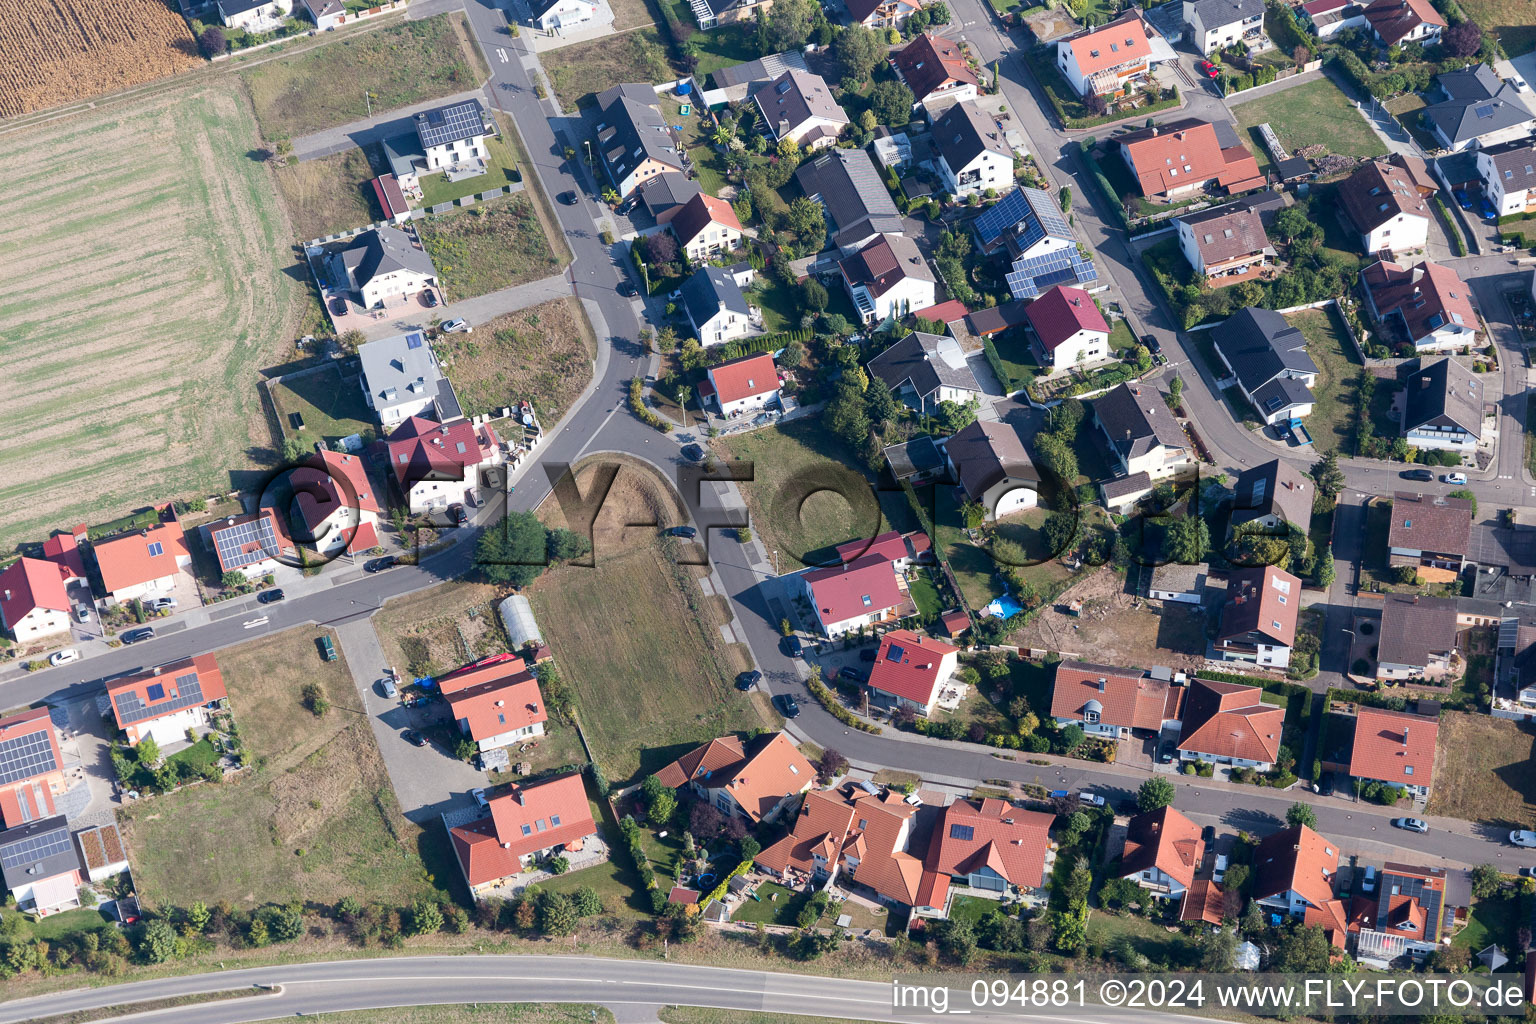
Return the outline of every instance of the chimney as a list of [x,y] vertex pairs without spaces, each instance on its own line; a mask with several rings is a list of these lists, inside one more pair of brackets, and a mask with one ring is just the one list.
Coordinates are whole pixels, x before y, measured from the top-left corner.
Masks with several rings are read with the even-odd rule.
[[1156,124],[1151,129],[1151,137],[1157,137],[1159,134],[1159,128]]
[[495,701],[493,706],[498,707],[503,707],[505,702],[502,700]]
[[226,519],[226,526],[231,526],[235,525],[235,518],[232,516]]
[[519,806],[523,806],[525,803],[524,793],[521,787],[514,787],[511,794]]
[[156,676],[160,675],[162,670],[162,666],[156,666],[153,670],[152,674]]
[[1405,747],[1408,745],[1409,733],[1409,728],[1406,724],[1403,729],[1403,733],[1402,742]]
[[4,600],[9,601],[12,599],[12,592],[9,588],[4,591]]

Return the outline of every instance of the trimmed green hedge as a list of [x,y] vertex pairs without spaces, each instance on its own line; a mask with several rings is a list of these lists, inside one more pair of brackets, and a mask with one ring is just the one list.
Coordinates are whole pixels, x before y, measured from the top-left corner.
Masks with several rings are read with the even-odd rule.
[[995,375],[1007,394],[1012,394],[1019,387],[1006,370],[990,336],[984,336],[982,340],[985,357]]
[[1092,178],[1108,203],[1113,208],[1115,216],[1123,229],[1129,233],[1130,225],[1126,215],[1123,197],[1118,193],[1108,178],[1103,172],[1096,158],[1090,150],[1094,140],[1090,139],[1076,143],[1080,155]]
[[711,354],[710,366],[713,366],[746,356],[779,350],[792,342],[806,343],[810,340],[812,333],[809,329],[797,329],[792,331],[738,340],[706,350]]

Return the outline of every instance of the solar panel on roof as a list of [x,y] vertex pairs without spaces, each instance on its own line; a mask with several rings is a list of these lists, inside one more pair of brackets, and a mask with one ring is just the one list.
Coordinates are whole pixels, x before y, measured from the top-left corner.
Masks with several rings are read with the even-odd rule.
[[903,660],[905,652],[901,646],[893,644],[888,648],[888,660],[900,663]]
[[406,334],[406,343],[408,349],[416,349],[421,347],[422,343],[422,336],[417,333]]
[[1029,207],[1022,190],[1015,189],[979,216],[975,222],[975,230],[984,245],[989,245],[999,237],[1005,230],[1018,222]]
[[484,134],[483,117],[478,103],[472,101],[418,114],[418,133],[423,147],[438,146]]
[[9,869],[36,862],[68,851],[70,843],[69,833],[66,827],[54,831],[25,838],[0,849],[0,867]]
[[157,683],[153,683],[148,686],[146,690],[146,696],[151,701],[159,701],[164,699],[165,695],[164,685]]
[[257,519],[221,529],[213,535],[220,563],[227,570],[236,569],[278,556],[280,550],[270,516],[262,515]]
[[46,773],[58,767],[46,732],[35,732],[0,742],[0,785]]
[[[113,700],[119,722],[124,726],[150,718],[160,717],[185,708],[205,703],[199,680],[194,673],[188,683],[186,675],[177,679],[178,695],[167,701],[162,701],[153,705],[146,705],[135,690],[127,690],[114,696]],[[149,691],[161,688],[159,684],[154,684]]]

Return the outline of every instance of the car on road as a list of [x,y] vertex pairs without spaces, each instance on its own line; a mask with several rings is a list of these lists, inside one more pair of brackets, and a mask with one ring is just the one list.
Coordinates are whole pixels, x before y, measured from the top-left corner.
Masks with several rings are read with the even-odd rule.
[[804,646],[800,637],[791,635],[784,638],[781,645],[786,655],[791,658],[799,659],[804,657]]
[[1434,475],[1429,469],[1419,469],[1407,470],[1400,473],[1402,479],[1417,481],[1430,482],[1434,481]]
[[559,194],[558,198],[559,202],[565,205],[573,206],[577,204],[577,193],[573,190],[569,190]]
[[666,531],[669,536],[690,539],[697,537],[697,531],[694,527],[684,525],[670,528]]
[[81,656],[79,651],[75,649],[66,649],[57,652],[50,657],[49,661],[51,665],[56,667],[74,662],[80,659]]
[[775,696],[772,701],[785,719],[792,719],[798,717],[800,710],[798,703],[792,695],[785,694]]
[[435,308],[438,304],[438,300],[434,292],[430,289],[424,289],[421,294],[422,300],[426,307],[431,308]]
[[151,627],[146,626],[126,631],[118,637],[124,645],[128,645],[153,638],[155,635],[155,630]]
[[406,731],[402,734],[404,738],[415,746],[422,747],[426,746],[428,742],[426,737],[417,730],[411,729]]
[[398,689],[395,683],[392,675],[385,675],[378,680],[379,688],[385,698],[395,698],[398,694]]
[[1455,189],[1453,192],[1454,197],[1461,209],[1470,211],[1473,207],[1472,201],[1467,192],[1463,189]]
[[628,279],[620,280],[617,290],[619,294],[626,297],[634,297],[638,292],[636,285]]
[[284,592],[281,588],[273,588],[259,593],[257,597],[258,604],[269,604],[279,602],[284,600],[286,596]]
[[1517,872],[1520,877],[1536,877],[1536,867],[1520,867]]
[[1536,848],[1536,831],[1526,830],[1516,830],[1510,832],[1508,837],[1511,844],[1521,847],[1532,848]]
[[465,320],[461,318],[453,318],[443,323],[440,328],[444,333],[464,333],[468,334],[473,332],[472,326]]
[[740,673],[736,678],[735,684],[737,689],[743,691],[749,691],[762,677],[762,672],[755,670],[751,670]]
[[157,612],[174,610],[178,604],[177,600],[174,597],[164,596],[150,599],[145,606],[151,611]]
[[1427,833],[1429,830],[1427,823],[1420,819],[1409,817],[1391,819],[1392,826],[1401,829],[1421,834]]
[[448,506],[447,514],[451,522],[456,525],[461,526],[466,525],[470,519],[464,505],[460,503],[454,503]]
[[705,450],[699,445],[695,443],[690,443],[682,448],[682,455],[691,462],[700,462],[704,460],[706,456]]
[[1209,78],[1212,79],[1219,77],[1220,71],[1220,66],[1209,60],[1201,60],[1198,64],[1199,70]]
[[1467,483],[1468,479],[1464,473],[1458,472],[1446,474],[1442,477],[1443,482],[1456,485],[1463,485]]
[[866,682],[868,678],[868,674],[853,666],[844,666],[838,673],[840,678],[859,684]]
[[1478,212],[1483,219],[1492,221],[1497,219],[1499,213],[1486,196],[1479,197],[1478,208]]
[[479,807],[484,808],[488,806],[488,800],[485,788],[475,788],[470,791],[471,796]]
[[1101,807],[1106,804],[1106,798],[1099,794],[1087,790],[1083,790],[1078,792],[1078,798],[1080,802]]
[[396,558],[393,556],[384,556],[367,561],[364,565],[364,571],[368,573],[376,573],[393,567],[396,563]]

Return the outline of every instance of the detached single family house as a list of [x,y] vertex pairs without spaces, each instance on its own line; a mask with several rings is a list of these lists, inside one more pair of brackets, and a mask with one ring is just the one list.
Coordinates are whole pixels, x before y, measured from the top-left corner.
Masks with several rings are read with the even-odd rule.
[[598,19],[599,10],[611,10],[605,6],[601,7],[590,0],[531,0],[530,7],[531,20],[534,26],[545,32],[555,33],[585,25]]
[[1161,897],[1182,899],[1183,895],[1194,883],[1194,876],[1201,866],[1205,850],[1200,827],[1172,806],[1165,806],[1157,810],[1133,816],[1128,822],[1124,849],[1118,877],[1130,879],[1149,892]]
[[1110,327],[1090,295],[1082,289],[1058,285],[1045,291],[1025,308],[1025,316],[1031,329],[1041,364],[1055,371],[1083,367],[1114,357],[1109,343]]
[[935,891],[923,897],[927,903],[942,909],[946,904],[945,892],[952,884],[1001,893],[1011,886],[1030,892],[1041,890],[1056,856],[1048,833],[1055,817],[1050,813],[1020,809],[1007,801],[994,798],[959,799],[945,807],[929,845],[925,869],[938,875]]
[[1320,912],[1327,914],[1329,903],[1336,903],[1333,888],[1338,869],[1338,850],[1331,842],[1305,825],[1296,825],[1271,834],[1260,841],[1253,855],[1251,897],[1266,913],[1266,923],[1278,925],[1288,920],[1307,918]]
[[191,558],[181,525],[173,519],[154,526],[95,543],[93,547],[104,587],[111,601],[120,604],[134,599],[169,595],[175,586],[177,574],[190,567]]
[[680,247],[689,262],[699,264],[721,254],[737,250],[741,245],[742,227],[731,203],[699,193],[692,197],[668,217],[667,225],[677,239]]
[[1428,496],[1400,491],[1394,493],[1388,539],[1389,563],[1392,567],[1412,566],[1435,582],[1448,583],[1454,581],[1465,566],[1470,545],[1474,502],[1466,498],[1434,494]]
[[489,422],[477,427],[463,417],[442,423],[414,416],[400,425],[388,438],[386,444],[387,459],[399,490],[413,514],[442,510],[455,503],[470,501],[478,485],[481,469],[501,465],[504,460],[501,441]]
[[785,732],[779,732],[745,741],[735,736],[725,736],[706,742],[655,773],[660,783],[675,790],[687,790],[715,807],[723,816],[743,818],[752,824],[772,822],[797,805],[801,795],[814,787],[818,773]]
[[472,896],[481,900],[539,863],[556,855],[580,852],[587,840],[596,836],[599,830],[591,814],[581,771],[513,785],[510,792],[489,800],[486,817],[448,828],[451,843]]
[[1273,565],[1234,570],[1230,575],[1221,621],[1213,646],[1224,659],[1252,662],[1261,667],[1287,668],[1294,643],[1302,588],[1299,578]]
[[882,635],[867,685],[872,694],[891,707],[906,706],[923,716],[931,715],[943,689],[956,671],[959,648],[908,630],[894,630]]
[[934,147],[937,152],[939,175],[945,189],[958,198],[982,193],[989,189],[1001,192],[1013,184],[1013,152],[996,121],[975,102],[954,103],[934,121],[931,133]]
[[1391,47],[1406,42],[1418,42],[1426,46],[1438,43],[1442,31],[1448,24],[1429,0],[1375,0],[1366,7],[1364,15],[1372,31],[1384,47]]
[[1354,734],[1349,761],[1349,774],[1356,779],[1383,782],[1421,800],[1429,795],[1435,762],[1438,725],[1437,718],[1360,705],[1356,714]]
[[946,335],[934,335],[921,332],[912,332],[868,361],[866,367],[871,377],[877,379],[901,401],[926,413],[934,412],[941,401],[962,403],[981,397],[981,389],[956,339]]
[[472,99],[415,113],[413,121],[424,154],[426,172],[464,168],[483,168],[490,156],[486,138],[496,134],[478,100]]
[[990,256],[1005,251],[1012,264],[1004,277],[1015,300],[1021,301],[1035,298],[1054,285],[1063,284],[1082,288],[1097,285],[1097,268],[1080,247],[1055,198],[1041,189],[1018,187],[982,212],[972,223],[972,230],[981,251]]
[[1313,502],[1316,492],[1313,481],[1286,461],[1275,459],[1244,471],[1235,480],[1232,507],[1229,519],[1229,536],[1241,527],[1256,523],[1266,534],[1284,537],[1292,526],[1305,532],[1309,529]]
[[1403,410],[1402,435],[1413,447],[1472,453],[1481,438],[1484,407],[1483,387],[1476,375],[1451,357],[1445,356],[1427,362],[1421,359],[1409,377],[1401,397]]
[[41,917],[80,906],[78,891],[82,882],[80,861],[65,816],[58,815],[24,823],[0,832],[0,877],[16,902],[15,912],[29,912]]
[[1178,748],[1182,762],[1198,761],[1270,771],[1278,759],[1285,708],[1262,702],[1262,692],[1258,687],[1194,678],[1185,697]]
[[1149,79],[1152,54],[1152,39],[1158,35],[1143,19],[1139,10],[1132,10],[1103,26],[1073,35],[1056,43],[1056,66],[1079,96],[1097,95],[1116,97],[1142,85]]
[[57,729],[46,706],[0,719],[0,822],[6,827],[15,827],[29,822],[54,816],[58,813],[56,801],[67,789]]
[[729,418],[762,409],[778,399],[780,383],[773,357],[770,353],[762,353],[711,367],[698,388],[700,400],[712,403],[722,416]]
[[71,605],[59,565],[53,562],[23,556],[0,573],[0,624],[18,644],[29,644],[49,637],[68,634],[71,628]]
[[945,442],[944,450],[953,474],[970,499],[982,504],[989,522],[1034,507],[1039,503],[1040,477],[1015,426],[1005,421],[977,419]]
[[705,266],[694,272],[681,287],[681,304],[701,344],[707,348],[755,333],[750,304],[732,272],[718,267]]
[[1535,118],[1514,83],[1500,79],[1496,71],[1485,62],[1474,66],[1437,75],[1432,97],[1438,98],[1421,111],[1420,117],[1431,133],[1442,146],[1453,151],[1462,151],[1473,147],[1486,148],[1514,140],[1528,133]]
[[1311,414],[1316,403],[1311,390],[1319,371],[1307,350],[1306,340],[1300,329],[1288,323],[1280,313],[1256,307],[1244,307],[1211,331],[1212,342],[1221,361],[1236,379],[1240,390],[1268,425],[1299,420]]
[[1400,330],[1403,336],[1419,351],[1451,351],[1477,344],[1478,318],[1471,301],[1471,289],[1448,267],[1427,260],[1411,268],[1380,260],[1361,271],[1360,280],[1368,307],[1376,319]]
[[265,507],[254,512],[212,521],[201,528],[216,557],[221,574],[235,572],[251,581],[276,572],[283,559],[295,556],[295,547],[271,508]]
[[759,90],[753,98],[770,137],[776,142],[789,139],[803,150],[809,151],[834,146],[838,137],[850,122],[846,112],[837,104],[824,80],[819,75],[791,68]]
[[1455,600],[1408,594],[1390,594],[1383,603],[1377,655],[1377,680],[1431,679],[1444,677],[1456,652],[1457,621]]
[[873,242],[882,235],[901,234],[904,230],[902,217],[868,153],[861,149],[837,149],[824,152],[804,161],[795,172],[795,179],[806,196],[822,205],[829,230],[831,243],[841,257],[849,256]]
[[1536,212],[1536,140],[1526,138],[1479,149],[1476,156],[1478,173],[1483,185],[1483,192],[1495,208],[1499,217],[1528,215]]
[[960,42],[923,32],[893,55],[892,62],[897,75],[912,91],[917,102],[932,119],[954,104],[975,99],[979,96],[980,79],[966,59]]
[[215,5],[221,25],[255,34],[270,32],[281,26],[285,19],[292,14],[293,0],[217,0]]
[[1252,51],[1268,50],[1269,42],[1265,35],[1263,25],[1265,6],[1262,0],[1183,0],[1182,8],[1183,20],[1190,30],[1190,40],[1199,52],[1208,54],[1242,42]]
[[346,10],[341,0],[301,0],[304,9],[319,31],[329,31],[345,23],[346,19]]
[[1132,476],[1145,472],[1151,481],[1160,481],[1190,468],[1193,464],[1193,447],[1166,404],[1160,391],[1148,384],[1125,383],[1092,402],[1093,418],[1107,440],[1119,476]]
[[1415,157],[1395,154],[1387,158],[1366,161],[1337,188],[1337,195],[1359,235],[1363,251],[1367,253],[1393,253],[1426,247],[1431,215],[1427,199],[1439,189],[1423,161]]
[[488,751],[544,735],[547,709],[534,673],[519,659],[452,674],[437,681],[439,689],[462,733],[476,742],[479,750]]
[[842,566],[806,571],[798,576],[802,591],[810,603],[821,633],[828,638],[835,639],[851,631],[899,619],[913,604],[891,559],[880,553],[870,553]]
[[871,29],[898,28],[905,24],[908,18],[923,7],[921,0],[848,0],[846,6],[850,24],[858,24]]
[[861,323],[870,324],[899,319],[913,312],[934,306],[936,296],[936,280],[926,260],[914,241],[900,234],[883,235],[839,263],[839,271],[845,288],[858,313]]
[[207,728],[211,711],[228,697],[216,657],[211,652],[163,665],[108,683],[106,693],[117,727],[126,734],[128,746],[137,746],[145,736],[153,736],[160,746],[185,741],[187,729]]
[[424,289],[438,286],[438,276],[430,256],[416,238],[392,224],[363,232],[328,250],[324,258],[331,287],[366,309],[373,310],[404,306]]
[[1114,138],[1122,158],[1145,198],[1171,201],[1216,187],[1235,194],[1260,187],[1266,182],[1254,159],[1227,123],[1218,127],[1197,117],[1180,119],[1125,133]]
[[450,383],[442,372],[430,343],[423,332],[414,331],[366,343],[357,349],[361,368],[360,383],[366,403],[386,430],[411,417],[428,415],[445,421],[462,415],[460,405]]
[[321,554],[327,554],[342,549],[353,554],[370,550],[379,545],[378,522],[382,509],[361,459],[354,455],[325,450],[310,457],[305,465],[293,470],[289,476],[300,518],[308,533],[307,538]]
[[1063,661],[1057,665],[1053,684],[1050,714],[1058,726],[1077,725],[1087,734],[1112,739],[1128,738],[1134,733],[1156,733],[1179,722],[1185,687],[1172,685],[1171,675],[1153,674],[1143,670],[1109,667],[1077,661]]
[[610,181],[622,200],[628,199],[637,189],[659,175],[686,170],[684,162],[666,119],[661,113],[656,92],[649,84],[624,83],[605,90],[596,96],[600,113],[596,131],[598,148]]
[[1221,287],[1254,277],[1272,264],[1276,251],[1268,238],[1259,213],[1237,203],[1175,218],[1180,249],[1186,260],[1212,287]]

